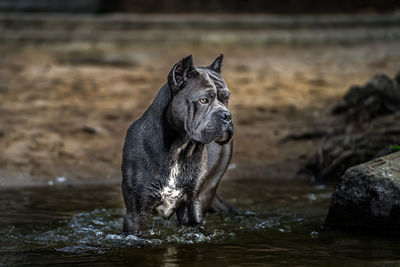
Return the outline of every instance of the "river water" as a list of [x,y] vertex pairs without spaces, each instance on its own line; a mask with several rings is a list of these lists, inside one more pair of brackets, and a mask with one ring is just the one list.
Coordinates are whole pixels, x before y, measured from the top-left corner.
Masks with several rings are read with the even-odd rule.
[[332,187],[298,184],[289,181],[281,182],[254,180],[245,180],[225,181],[221,188],[221,194],[241,211],[239,215],[223,217],[210,213],[203,224],[196,228],[176,226],[176,220],[166,221],[157,216],[149,217],[148,228],[144,237],[140,238],[133,235],[125,236],[121,234],[122,217],[124,212],[119,185],[73,186],[51,186],[44,188],[31,188],[4,190],[0,191],[0,265],[44,265],[48,264],[69,265],[97,265],[102,266],[135,264],[139,265],[170,266],[187,265],[196,266],[284,266],[337,266],[341,264],[348,266],[400,266],[400,241],[395,238],[357,235],[328,230],[322,227],[328,208]]

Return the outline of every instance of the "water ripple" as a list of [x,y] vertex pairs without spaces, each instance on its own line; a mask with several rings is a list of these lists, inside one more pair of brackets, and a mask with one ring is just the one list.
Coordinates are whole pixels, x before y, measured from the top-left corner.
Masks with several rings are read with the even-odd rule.
[[141,238],[134,235],[122,235],[121,230],[124,209],[97,209],[90,212],[81,212],[66,220],[62,220],[45,225],[41,224],[32,224],[31,229],[21,228],[10,225],[0,228],[0,233],[3,237],[2,247],[21,249],[33,246],[31,245],[52,247],[58,251],[68,253],[78,253],[89,252],[101,254],[108,249],[119,247],[139,247],[148,246],[155,247],[167,244],[192,244],[208,242],[217,242],[223,240],[231,240],[244,233],[266,231],[291,232],[293,224],[301,224],[305,219],[286,209],[279,209],[271,213],[257,213],[249,211],[244,211],[235,216],[220,217],[210,214],[202,225],[194,227],[177,226],[176,220],[166,221],[156,215],[148,220],[148,229]]

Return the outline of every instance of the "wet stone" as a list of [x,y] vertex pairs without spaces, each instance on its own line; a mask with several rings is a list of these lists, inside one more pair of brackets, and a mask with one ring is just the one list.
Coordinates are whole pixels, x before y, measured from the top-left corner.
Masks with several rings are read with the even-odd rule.
[[339,229],[355,231],[361,231],[380,234],[387,234],[400,236],[400,152],[397,152],[363,164],[358,165],[347,170],[343,176],[337,181],[335,189],[332,195],[329,212],[326,221],[326,225],[334,229]]

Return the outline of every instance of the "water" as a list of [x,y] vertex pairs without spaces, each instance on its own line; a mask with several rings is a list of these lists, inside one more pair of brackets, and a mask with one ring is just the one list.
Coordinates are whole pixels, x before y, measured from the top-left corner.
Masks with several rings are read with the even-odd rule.
[[40,188],[0,191],[0,265],[43,265],[47,264],[70,265],[125,265],[130,264],[164,266],[190,265],[206,266],[210,265],[293,266],[335,266],[342,264],[353,266],[400,266],[400,241],[396,239],[346,234],[321,228],[328,209],[331,188],[282,182],[244,180],[225,182],[221,191],[222,195],[241,210],[239,215],[223,217],[213,214],[208,215],[204,224],[196,228],[184,227],[176,227],[176,220],[166,221],[156,216],[149,218],[147,234],[141,238],[121,235],[122,216],[124,212],[119,185],[110,185],[83,187],[56,187]]

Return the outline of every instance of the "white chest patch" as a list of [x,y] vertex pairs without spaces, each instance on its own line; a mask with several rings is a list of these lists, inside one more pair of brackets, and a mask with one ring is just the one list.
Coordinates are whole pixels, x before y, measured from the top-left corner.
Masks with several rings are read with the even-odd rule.
[[162,188],[160,194],[161,199],[162,203],[156,207],[156,209],[159,215],[164,217],[169,218],[175,210],[183,195],[182,191],[176,188],[177,180],[178,174],[179,176],[180,170],[179,165],[177,161],[175,161],[170,169],[167,185]]
[[166,187],[174,188],[176,184],[176,179],[180,172],[179,166],[177,162],[175,162],[170,170],[168,181],[168,186]]

